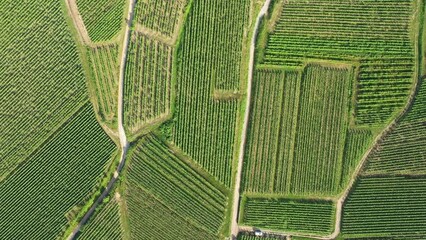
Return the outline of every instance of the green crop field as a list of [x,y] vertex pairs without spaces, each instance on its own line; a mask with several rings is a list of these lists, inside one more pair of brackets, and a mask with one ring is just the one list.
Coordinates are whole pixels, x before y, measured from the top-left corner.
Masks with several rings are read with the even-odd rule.
[[0,4],[0,200],[0,239],[69,240],[85,239],[156,240],[271,240],[275,239],[378,240],[426,240],[426,0],[94,0],[2,0]]
[[125,85],[124,89],[125,93],[124,103],[124,118],[126,130],[133,134],[145,126],[167,118],[171,110],[171,82],[173,54],[173,47],[159,41],[150,38],[139,32],[134,32],[130,43],[127,63]]
[[[178,52],[179,61],[177,65],[176,94],[176,108],[172,132],[172,141],[211,174],[227,186],[231,185],[232,162],[234,151],[235,135],[238,106],[238,101],[234,99],[223,101],[214,100],[212,94],[219,81],[227,82],[231,86],[239,86],[240,77],[241,51],[243,28],[246,24],[249,4],[248,0],[233,1],[217,0],[200,1],[194,0],[186,22]],[[220,28],[224,30],[220,33],[221,40],[215,39],[218,34],[209,29]],[[215,16],[216,11],[221,11],[223,20],[218,22]],[[232,42],[235,44],[220,44],[220,41]],[[229,67],[220,67],[225,64]]]
[[422,177],[398,176],[379,176],[377,177],[373,176],[371,177],[364,177],[359,180],[353,192],[345,205],[342,226],[342,233],[347,234],[365,236],[390,236],[400,237],[405,236],[407,240],[414,236],[419,235],[426,236],[426,178]]
[[0,53],[2,57],[0,61],[1,88],[0,121],[0,180],[13,170],[18,164],[26,159],[69,117],[87,100],[87,92],[85,82],[84,73],[80,63],[76,48],[61,11],[61,6],[58,1],[48,0],[20,2],[12,2],[8,1],[0,3],[0,12],[2,12],[0,38]]
[[106,168],[115,151],[115,145],[103,131],[96,120],[90,104],[86,104],[72,117],[16,170],[0,183],[0,211],[2,216],[0,221],[1,239],[53,239],[62,233],[69,221],[73,219],[78,210],[72,208],[76,205],[83,204],[85,198],[89,197],[102,174]]
[[114,198],[109,200],[102,208],[84,228],[82,234],[76,239],[83,240],[97,240],[106,239],[115,240],[119,240],[123,239],[123,235],[121,227],[120,218],[120,209],[119,202]]
[[114,44],[102,46],[87,49],[88,60],[90,65],[90,75],[89,79],[91,80],[89,83],[91,87],[95,92],[91,95],[96,96],[94,103],[95,109],[103,121],[106,123],[113,129],[117,129],[117,116],[116,111],[118,107],[117,105],[118,95],[118,74],[119,69],[118,56],[118,45]]
[[172,1],[166,0],[144,0],[142,1],[137,1],[136,6],[136,11],[135,18],[136,22],[140,24],[144,27],[168,37],[172,37],[178,28],[182,19],[183,14],[185,10],[186,3],[190,0],[176,0]]
[[242,224],[245,225],[274,230],[281,230],[287,232],[303,232],[324,234],[331,233],[334,227],[333,216],[334,213],[333,202],[329,201],[312,201],[292,199],[273,199],[257,197],[248,197],[244,201],[244,210],[242,218]]
[[110,40],[114,37],[119,33],[123,23],[124,19],[124,12],[126,0],[108,0],[104,1],[84,0],[76,0],[77,5],[87,31],[91,41],[95,42],[106,41]]
[[[145,198],[156,202],[155,205],[163,205],[167,210],[166,214],[174,215],[192,225],[195,231],[203,231],[205,234],[214,236],[218,234],[224,219],[225,206],[227,202],[226,196],[212,185],[205,180],[202,176],[180,159],[173,155],[172,149],[170,149],[155,136],[147,136],[138,143],[132,151],[129,157],[128,170],[126,177],[127,183],[126,198],[130,198],[128,203],[130,223],[132,228],[132,214],[137,214],[139,211],[133,213],[131,209],[139,208],[136,206],[131,206],[134,201],[138,202],[132,194],[134,193],[142,195],[148,195]],[[131,228],[136,234],[140,234],[138,239],[146,239],[143,231]],[[173,228],[169,219],[163,218],[165,226],[158,226],[166,228],[169,227]],[[146,213],[142,211],[139,212],[143,217]],[[149,213],[152,214],[162,214],[160,213]],[[136,219],[141,219],[135,215]]]
[[283,5],[281,16],[267,42],[267,46],[264,50],[264,63],[276,65],[297,66],[303,65],[307,59],[322,59],[352,61],[359,64],[355,116],[355,124],[360,125],[377,125],[388,121],[405,103],[415,76],[416,62],[415,48],[417,40],[413,34],[416,24],[413,20],[415,0],[372,0],[340,1],[318,0],[308,4],[306,1],[290,0]]

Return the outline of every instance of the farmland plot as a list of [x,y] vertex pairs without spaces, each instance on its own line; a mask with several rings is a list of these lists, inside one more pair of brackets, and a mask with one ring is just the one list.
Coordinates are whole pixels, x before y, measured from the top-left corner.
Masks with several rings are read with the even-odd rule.
[[124,7],[127,0],[107,0],[103,1],[89,0],[76,0],[78,8],[83,20],[90,38],[94,42],[106,41],[110,40],[118,34],[124,21]]
[[[203,231],[206,236],[217,236],[222,226],[224,218],[225,208],[227,197],[212,185],[198,173],[180,159],[174,155],[171,149],[170,149],[155,136],[149,135],[141,140],[134,149],[132,149],[130,154],[126,179],[126,199],[129,199],[127,203],[129,210],[129,217],[132,234],[139,237],[138,239],[145,239],[149,238],[149,234],[158,233],[159,229],[170,228],[167,231],[169,235],[178,230],[177,223],[181,222],[186,227],[190,228],[189,232],[197,232],[199,236]],[[142,203],[142,205],[151,210],[149,212],[141,211],[138,203]],[[142,223],[135,223],[146,217],[147,213],[150,217]],[[157,207],[160,209],[164,209],[164,213],[152,209],[152,207]],[[154,218],[159,218],[158,220],[151,223],[147,220]],[[175,216],[178,220],[176,223],[170,216]],[[146,224],[142,229],[138,229],[141,224]],[[145,232],[143,230],[150,226],[151,229]],[[155,222],[159,226],[152,226]],[[143,214],[142,218],[137,214]],[[145,198],[146,203],[142,202]]]
[[[176,110],[172,130],[172,141],[180,148],[216,178],[229,187],[231,183],[231,169],[234,150],[237,111],[239,103],[236,99],[221,101],[213,100],[212,95],[214,88],[219,81],[227,82],[229,86],[238,86],[240,79],[241,52],[243,30],[247,23],[249,0],[232,1],[218,0],[211,0],[203,1],[195,0],[189,13],[179,48],[179,61],[177,67],[176,90]],[[220,11],[222,18],[216,18]],[[212,31],[215,29],[223,29],[220,31]]]
[[111,44],[109,45],[93,47],[94,48],[88,47],[87,50],[88,59],[90,67],[90,74],[89,76],[91,88],[96,92],[92,95],[96,97],[94,101],[95,110],[104,122],[113,129],[117,129],[117,115],[116,113],[118,108],[117,104],[118,96],[118,76],[119,72],[118,53],[118,44]]
[[140,24],[144,27],[161,34],[167,37],[171,37],[175,34],[182,19],[186,4],[190,0],[172,0],[174,1],[166,0],[142,0],[137,2],[135,12],[136,12],[135,17],[136,22]]
[[343,153],[349,121],[348,113],[350,106],[350,100],[353,75],[353,69],[350,65],[337,67],[312,63],[306,66],[303,72],[279,70],[262,70],[256,72],[254,83],[253,109],[249,129],[249,136],[246,148],[246,160],[244,172],[245,192],[268,192],[289,193],[303,195],[314,194],[332,194],[338,190],[341,174]]
[[0,184],[0,208],[1,216],[0,220],[1,238],[6,239],[53,239],[61,234],[71,219],[72,221],[78,209],[74,209],[74,206],[83,204],[85,199],[89,197],[101,177],[114,153],[116,148],[114,143],[110,140],[98,123],[90,103],[87,103],[52,136],[19,167]]
[[87,93],[85,79],[75,44],[69,32],[68,27],[62,14],[60,1],[41,0],[39,1],[1,1],[0,6],[1,17],[0,22],[1,29],[0,34],[0,53],[2,57],[0,61],[0,133],[0,181],[21,162],[25,160],[36,149],[67,119],[87,100]]
[[125,129],[133,134],[148,124],[158,121],[164,121],[169,115],[171,111],[171,87],[172,71],[173,47],[159,41],[152,39],[141,33],[134,31],[130,43],[126,67],[124,94],[124,121]]
[[123,239],[123,235],[121,227],[120,218],[120,209],[119,202],[113,197],[110,201],[103,206],[95,216],[93,216],[89,223],[84,227],[82,234],[78,236],[77,240],[100,240],[104,239],[113,240],[118,240]]
[[415,70],[416,57],[415,49],[417,41],[412,33],[415,28],[415,0],[381,0],[333,1],[325,0],[309,1],[290,0],[285,2],[281,16],[269,37],[266,49],[264,51],[264,63],[270,65],[302,66],[308,59],[320,59],[352,61],[360,64],[358,76],[355,116],[355,124],[360,125],[381,125],[391,119],[396,111],[400,110],[406,102],[413,80],[416,75]]
[[345,235],[356,236],[377,236],[408,239],[413,239],[416,237],[426,236],[426,178],[423,176],[410,176],[365,176],[360,178],[352,193],[350,195],[344,207],[342,226],[342,231]]
[[333,232],[333,217],[334,211],[333,202],[329,201],[314,201],[291,199],[273,199],[253,197],[248,197],[245,201],[243,216],[242,224],[266,229],[277,230],[288,232],[303,232],[324,234]]

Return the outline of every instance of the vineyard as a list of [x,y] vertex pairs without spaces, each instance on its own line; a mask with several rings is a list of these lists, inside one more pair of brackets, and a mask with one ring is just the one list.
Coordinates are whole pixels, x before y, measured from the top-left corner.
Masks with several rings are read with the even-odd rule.
[[352,193],[349,197],[344,207],[342,223],[342,231],[345,235],[358,236],[376,236],[412,239],[416,236],[426,236],[426,178],[423,176],[414,177],[406,176],[373,176],[360,178]]
[[92,217],[91,221],[85,226],[83,231],[81,235],[76,239],[81,240],[100,240],[104,239],[113,240],[119,240],[123,239],[123,237],[120,220],[120,214],[119,203],[114,197],[100,209],[99,213]]
[[[152,226],[152,231],[159,228],[174,228],[167,231],[174,231],[178,230],[174,222],[166,216],[175,216],[183,221],[192,226],[190,231],[203,232],[208,235],[217,236],[223,223],[227,197],[208,182],[188,165],[174,155],[171,149],[166,146],[156,136],[150,135],[141,140],[131,151],[129,157],[128,170],[126,178],[127,189],[126,194],[128,201],[130,224],[135,232],[135,234],[149,234],[139,230],[136,226],[143,223],[137,223],[134,221],[141,221],[141,217],[136,216],[132,225],[132,209],[141,209],[136,203],[141,203],[145,199],[150,202],[143,203],[143,206],[152,207],[151,205],[157,206],[161,209],[165,209],[163,213],[156,209],[152,211],[147,212],[139,210],[144,217],[148,214],[154,214],[150,217],[160,218],[164,222],[164,226]],[[133,196],[134,192],[138,196]],[[138,239],[148,239],[143,237]]]
[[364,154],[365,149],[369,147],[373,141],[373,137],[370,131],[366,130],[357,130],[349,129],[346,135],[346,140],[343,158],[343,163],[341,183],[341,187],[344,188],[346,187],[352,177],[354,170],[358,166],[359,162]]
[[[233,89],[239,86],[240,76],[241,53],[243,32],[247,20],[249,4],[248,0],[233,1],[219,0],[209,0],[203,1],[195,0],[188,15],[178,53],[179,60],[177,66],[176,91],[176,108],[172,133],[172,141],[211,174],[227,186],[231,186],[231,178],[232,162],[234,155],[235,133],[239,102],[235,99],[227,101],[216,101],[212,98],[213,88],[221,86],[223,81],[225,89]],[[213,31],[215,29],[220,29],[220,33]],[[220,11],[221,18],[216,18]]]
[[252,104],[253,111],[248,132],[249,136],[246,148],[244,176],[245,192],[270,192],[300,194],[332,194],[338,190],[341,177],[342,161],[347,128],[349,123],[348,115],[353,75],[351,67],[321,65],[312,63],[306,66],[301,74],[293,70],[261,69],[255,72],[253,87],[254,94]]
[[260,237],[253,236],[249,235],[239,234],[238,238],[236,239],[239,240],[276,240],[276,238]]
[[274,191],[281,192],[286,192],[286,178],[289,166],[291,165],[290,159],[293,152],[292,146],[294,146],[294,126],[296,125],[298,104],[299,100],[301,76],[299,72],[295,71],[259,69],[255,73],[253,79],[252,113],[249,120],[250,124],[248,131],[248,135],[244,166],[244,189],[248,192],[270,192]]
[[106,168],[108,163],[115,151],[115,146],[99,125],[95,117],[91,104],[87,103],[71,118],[45,143],[35,152],[17,169],[0,184],[0,211],[2,215],[0,220],[1,238],[6,239],[53,239],[59,235],[73,218],[76,210],[73,206],[84,204],[83,200],[91,194]]
[[153,239],[176,240],[200,240],[198,239],[214,240],[218,239],[217,235],[211,233],[201,228],[189,220],[186,219],[178,214],[167,205],[163,203],[142,188],[131,184],[127,188],[127,197],[126,197],[128,209],[131,239]]
[[426,125],[424,121],[418,122],[403,122],[397,125],[390,135],[385,138],[380,145],[379,149],[370,156],[366,171],[367,174],[388,174],[392,175],[397,174],[426,174]]
[[242,224],[266,229],[277,230],[288,232],[302,232],[322,234],[332,233],[334,226],[334,209],[333,202],[316,200],[317,201],[289,199],[281,199],[255,198],[247,197],[244,201],[244,212],[242,218]]
[[276,24],[274,31],[270,34],[264,54],[264,63],[270,65],[302,66],[308,59],[320,59],[353,61],[359,65],[355,115],[355,124],[360,125],[381,125],[393,117],[394,113],[403,107],[410,91],[415,73],[416,58],[414,49],[417,41],[413,33],[416,27],[415,18],[415,0],[381,0],[337,1],[321,0],[309,1],[290,0],[285,2],[280,18]]
[[136,11],[135,18],[136,22],[140,24],[144,27],[150,29],[163,35],[168,37],[172,37],[175,33],[179,26],[188,0],[176,0],[172,1],[166,0],[146,0],[142,1],[137,1],[136,6]]
[[124,121],[126,130],[133,134],[148,124],[158,121],[164,120],[169,116],[171,109],[171,87],[173,47],[148,37],[141,33],[137,32],[133,32],[129,48],[127,61],[124,88]]
[[116,129],[117,127],[117,116],[116,112],[118,107],[117,105],[118,93],[118,74],[119,69],[118,56],[118,45],[112,43],[111,45],[99,46],[91,48],[87,48],[87,54],[91,72],[89,76],[91,88],[96,92],[91,95],[96,96],[94,103],[95,110],[104,122],[108,124],[111,128]]
[[77,52],[76,46],[69,32],[58,1],[48,0],[26,1],[0,2],[0,9],[2,15],[0,22],[1,29],[0,34],[0,53],[2,57],[0,61],[1,90],[0,99],[0,181],[21,162],[25,160],[36,149],[70,116],[87,100],[87,93],[84,75]]
[[119,33],[123,23],[124,15],[124,7],[127,0],[108,0],[104,1],[84,0],[76,0],[78,8],[83,20],[90,38],[94,42],[98,42],[111,40],[114,37]]

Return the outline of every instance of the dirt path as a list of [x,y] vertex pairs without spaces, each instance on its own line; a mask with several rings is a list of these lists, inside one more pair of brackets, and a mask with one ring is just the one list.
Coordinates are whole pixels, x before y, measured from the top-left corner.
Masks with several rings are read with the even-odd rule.
[[76,0],[65,0],[66,5],[68,9],[69,15],[70,15],[75,26],[78,32],[78,34],[82,42],[86,44],[90,44],[91,42],[90,38],[88,34],[87,30],[80,13],[79,12],[76,2]]
[[[102,193],[90,208],[80,221],[76,227],[67,239],[72,240],[76,237],[76,235],[81,229],[84,224],[85,224],[95,211],[97,207],[110,192],[118,178],[121,171],[124,165],[127,152],[129,146],[124,129],[123,124],[123,94],[125,67],[127,56],[130,34],[130,29],[133,17],[134,9],[135,4],[136,0],[130,0],[129,4],[129,8],[128,15],[127,19],[129,19],[128,24],[126,24],[125,35],[123,42],[123,47],[121,56],[120,69],[119,83],[118,106],[118,124],[119,136],[121,148],[121,152],[120,161],[118,166],[113,176],[105,189]],[[74,0],[66,0],[69,1],[76,1]]]
[[254,66],[254,60],[255,48],[257,33],[262,17],[266,14],[270,4],[271,0],[266,0],[264,4],[257,17],[256,22],[254,27],[254,31],[251,43],[250,50],[250,55],[248,75],[247,93],[246,100],[246,107],[245,112],[242,132],[241,141],[239,152],[238,164],[233,197],[233,204],[232,208],[233,210],[231,218],[231,238],[236,239],[239,231],[238,222],[238,217],[240,197],[240,190],[242,170],[243,165],[244,153],[249,117],[251,97],[252,82],[252,78]]

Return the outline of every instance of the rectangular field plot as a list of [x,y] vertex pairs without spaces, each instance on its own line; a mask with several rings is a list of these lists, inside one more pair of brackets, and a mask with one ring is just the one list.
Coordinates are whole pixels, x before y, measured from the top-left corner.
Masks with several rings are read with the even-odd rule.
[[342,222],[342,234],[354,236],[373,236],[392,237],[396,239],[416,239],[415,236],[426,236],[426,180],[425,176],[412,177],[408,176],[389,176],[385,177],[381,176],[375,177],[361,177],[352,192],[349,196],[344,206]]
[[327,195],[335,193],[339,188],[342,172],[342,162],[347,131],[349,124],[349,113],[353,79],[353,66],[340,64],[335,66],[316,64],[312,63],[307,65],[303,71],[279,69],[258,69],[254,75],[252,107],[245,153],[243,189],[247,192],[269,192],[290,193],[300,195],[318,194]]
[[347,127],[349,122],[348,115],[350,100],[350,93],[352,86],[352,69],[323,67],[316,65],[311,65],[305,68],[301,89],[298,120],[291,177],[291,193],[317,193],[321,192],[330,193],[336,191],[340,180],[342,160]]
[[131,133],[135,133],[149,123],[163,119],[170,113],[171,95],[172,61],[173,47],[159,41],[151,39],[142,33],[133,32],[129,48],[129,54],[127,59],[124,92],[124,121],[125,129]]
[[333,231],[334,223],[334,211],[335,213],[333,202],[329,201],[315,200],[315,201],[296,199],[289,199],[283,198],[279,199],[267,198],[254,198],[248,197],[241,202],[245,203],[243,207],[244,210],[242,220],[242,225],[244,225],[273,230],[278,230],[288,232],[301,232],[321,234],[331,233]]

